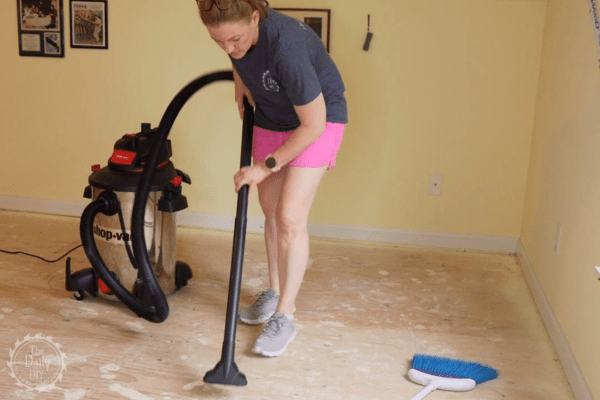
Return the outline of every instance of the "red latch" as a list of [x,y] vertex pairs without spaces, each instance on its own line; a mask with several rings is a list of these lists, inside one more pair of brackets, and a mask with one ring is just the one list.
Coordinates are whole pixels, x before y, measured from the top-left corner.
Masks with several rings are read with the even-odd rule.
[[129,134],[125,134],[124,136],[129,137],[135,137],[136,135],[136,133],[127,133]]
[[131,165],[136,157],[136,153],[134,152],[123,150],[115,150],[110,160],[113,164],[127,165]]
[[93,172],[97,172],[101,170],[101,165],[99,164],[97,164],[92,166],[92,170]]
[[172,180],[171,182],[175,188],[180,186],[182,182],[182,177],[180,176],[178,176]]
[[109,295],[112,294],[112,290],[106,284],[102,279],[98,279],[98,286],[102,293]]

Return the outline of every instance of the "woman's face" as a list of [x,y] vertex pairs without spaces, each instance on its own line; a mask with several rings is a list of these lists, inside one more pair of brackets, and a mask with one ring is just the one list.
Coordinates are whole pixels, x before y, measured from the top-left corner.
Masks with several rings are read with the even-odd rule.
[[258,42],[258,37],[259,31],[258,27],[260,20],[260,16],[259,12],[255,10],[252,14],[250,24],[243,21],[233,22],[227,22],[214,26],[207,26],[207,30],[213,39],[228,55],[235,59],[240,59],[244,57],[250,48]]

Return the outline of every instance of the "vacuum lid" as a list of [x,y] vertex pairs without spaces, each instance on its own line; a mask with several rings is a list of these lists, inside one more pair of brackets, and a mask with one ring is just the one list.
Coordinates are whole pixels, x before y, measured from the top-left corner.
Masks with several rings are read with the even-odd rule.
[[[128,172],[137,173],[142,172],[145,165],[151,153],[151,150],[155,143],[157,136],[157,128],[151,129],[149,123],[142,123],[142,131],[138,133],[126,134],[115,143],[113,153],[108,162],[110,170],[116,172]],[[167,140],[161,150],[157,164],[159,168],[167,163],[172,155],[171,141]]]

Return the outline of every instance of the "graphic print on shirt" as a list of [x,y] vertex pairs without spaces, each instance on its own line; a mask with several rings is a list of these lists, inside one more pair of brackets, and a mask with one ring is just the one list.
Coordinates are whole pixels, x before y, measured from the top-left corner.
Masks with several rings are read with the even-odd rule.
[[279,91],[279,86],[278,84],[271,76],[270,70],[266,70],[268,71],[264,72],[262,77],[263,83],[264,88],[268,91],[280,92]]

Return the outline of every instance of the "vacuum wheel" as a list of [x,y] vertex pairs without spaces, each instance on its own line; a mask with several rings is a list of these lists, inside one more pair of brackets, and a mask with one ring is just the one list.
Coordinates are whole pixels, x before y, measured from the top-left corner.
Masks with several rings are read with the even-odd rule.
[[193,277],[192,271],[190,267],[187,263],[181,261],[177,261],[176,264],[175,276],[175,280],[176,290],[178,290],[182,287],[187,285],[189,279]]

